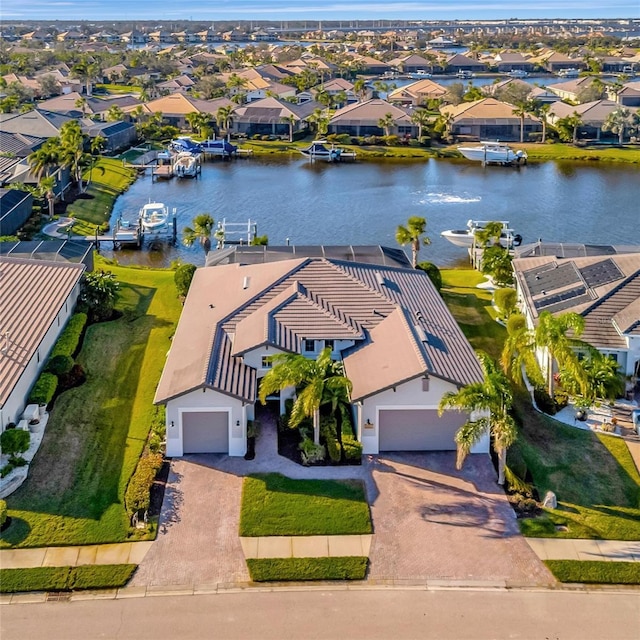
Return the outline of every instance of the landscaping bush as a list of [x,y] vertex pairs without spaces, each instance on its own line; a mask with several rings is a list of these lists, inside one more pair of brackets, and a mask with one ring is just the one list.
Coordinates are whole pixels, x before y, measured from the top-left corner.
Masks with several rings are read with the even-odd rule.
[[0,593],[10,593],[36,591],[70,591],[68,590],[118,588],[123,586],[127,583],[137,566],[133,564],[123,564],[119,565],[89,565],[74,567],[41,567],[26,569],[0,569]]
[[398,146],[400,141],[399,137],[396,135],[387,135],[389,136],[384,136],[384,141],[387,146]]
[[427,273],[429,278],[439,293],[441,291],[442,285],[442,277],[439,269],[434,263],[425,261],[417,264],[417,268]]
[[8,515],[7,505],[5,500],[0,500],[0,528],[4,525],[7,519]]
[[519,313],[514,313],[507,318],[506,326],[508,335],[513,335],[517,332],[526,328],[526,320],[525,316]]
[[[0,446],[4,454],[11,457],[24,452],[29,448],[30,438],[30,433],[21,429],[11,429],[9,430],[5,430],[0,436]],[[11,461],[15,464],[15,461]]]
[[251,578],[254,582],[273,581],[298,581],[321,580],[361,580],[365,578],[368,558],[364,557],[351,556],[348,557],[293,558],[247,559],[247,564]]
[[306,466],[315,463],[324,461],[326,457],[326,448],[322,445],[316,445],[313,440],[305,436],[299,445],[299,449],[301,453],[302,464]]
[[428,136],[422,136],[419,140],[421,146],[426,147],[431,147],[431,138]]
[[361,461],[362,455],[362,443],[358,441],[351,435],[347,435],[343,433],[342,443],[345,459],[349,461]]
[[517,293],[515,289],[511,288],[503,288],[495,290],[494,294],[494,302],[502,318],[507,318],[513,314],[516,309],[517,297]]
[[559,389],[554,392],[554,401],[557,412],[558,411],[564,408],[568,405],[569,401],[569,395],[565,390]]
[[195,272],[197,268],[195,265],[188,263],[179,266],[176,270],[174,276],[174,280],[179,296],[186,296]]
[[549,415],[554,415],[557,411],[555,403],[546,390],[541,388],[534,388],[534,398],[539,409],[543,412]]
[[55,394],[58,383],[58,378],[54,374],[47,372],[43,372],[39,377],[31,391],[28,402],[30,403],[42,405],[49,405]]
[[4,478],[5,477],[14,470],[15,466],[14,462],[9,461],[5,466],[0,469],[0,477]]
[[72,357],[68,355],[63,355],[61,354],[49,359],[46,366],[46,371],[55,375],[60,376],[68,374],[74,366],[74,361]]
[[162,465],[163,456],[157,453],[142,456],[139,461],[135,471],[130,480],[125,493],[125,503],[130,516],[148,510],[150,503],[150,491],[158,471]]
[[82,333],[86,325],[87,319],[87,314],[79,312],[74,314],[69,320],[64,330],[60,335],[49,356],[50,361],[60,355],[72,357],[77,353],[78,347]]
[[334,436],[325,438],[327,452],[331,461],[335,463],[340,462],[342,456],[341,451],[340,444]]

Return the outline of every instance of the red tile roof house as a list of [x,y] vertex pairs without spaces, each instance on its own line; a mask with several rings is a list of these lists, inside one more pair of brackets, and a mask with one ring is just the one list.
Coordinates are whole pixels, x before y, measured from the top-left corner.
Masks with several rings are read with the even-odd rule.
[[[333,346],[333,357],[343,360],[346,375],[353,383],[351,399],[355,430],[366,454],[402,450],[455,450],[454,434],[469,416],[452,410],[439,417],[437,410],[442,394],[483,378],[476,355],[425,273],[408,267],[385,266],[382,260],[367,263],[322,257],[277,257],[275,252],[262,264],[226,264],[196,270],[154,399],[157,404],[166,404],[167,455],[218,452],[240,457],[246,453],[247,421],[255,418],[259,381],[271,367],[268,357],[280,353],[301,353],[314,359],[325,346]],[[284,400],[294,394],[293,388],[280,393],[280,412],[284,411]],[[482,439],[473,452],[488,452],[488,438]]]
[[0,257],[0,278],[2,295],[0,299],[0,316],[2,320],[0,350],[0,431],[4,431],[9,422],[18,423],[23,412],[31,389],[46,362],[49,353],[72,313],[79,293],[81,276],[85,268],[83,264],[72,264],[64,261],[56,262],[39,259],[29,259]]

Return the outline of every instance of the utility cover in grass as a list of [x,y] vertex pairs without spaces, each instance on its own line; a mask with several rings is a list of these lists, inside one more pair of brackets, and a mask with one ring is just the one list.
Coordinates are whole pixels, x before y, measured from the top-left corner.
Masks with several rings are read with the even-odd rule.
[[307,480],[294,480],[278,474],[257,474],[244,479],[240,525],[240,536],[330,535],[367,534],[372,532],[370,514],[363,483],[359,481]]

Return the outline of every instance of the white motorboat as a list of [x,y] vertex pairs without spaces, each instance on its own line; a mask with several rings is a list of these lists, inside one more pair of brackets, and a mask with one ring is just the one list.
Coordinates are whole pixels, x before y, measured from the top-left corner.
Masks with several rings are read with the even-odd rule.
[[510,146],[503,143],[487,141],[481,141],[478,146],[468,147],[458,147],[458,149],[463,156],[469,160],[481,162],[484,164],[499,164],[503,165],[516,164],[526,164],[527,156],[526,152],[521,150],[514,151]]
[[237,152],[238,148],[237,146],[230,143],[226,140],[222,139],[208,139],[200,143],[203,152],[214,155],[220,155],[226,157],[230,157]]
[[514,78],[525,78],[529,75],[527,71],[519,69],[513,69],[508,73],[509,77]]
[[142,207],[139,213],[140,224],[145,232],[154,233],[162,231],[167,227],[169,218],[169,211],[167,206],[162,203],[156,202],[149,202]]
[[189,151],[180,151],[175,157],[173,162],[174,172],[176,176],[180,178],[185,177],[197,177],[200,170],[199,154],[195,155]]
[[459,70],[456,74],[458,78],[463,79],[470,79],[476,76],[474,73],[468,70]]
[[[441,236],[453,244],[460,247],[470,249],[473,247],[475,236],[478,231],[485,228],[490,221],[483,221],[469,220],[465,229],[454,229],[441,232]],[[518,234],[509,226],[509,222],[505,221],[498,221],[502,226],[500,241],[501,246],[508,248],[519,246],[522,242],[522,236]]]
[[579,73],[580,73],[579,69],[575,68],[569,68],[565,69],[562,69],[558,71],[558,75],[559,77],[570,78],[575,78],[579,77]]
[[415,72],[409,73],[408,76],[412,79],[416,79],[431,78],[432,74],[423,69],[419,69]]
[[314,140],[309,147],[299,150],[304,156],[312,160],[318,159],[330,162],[337,162],[346,159],[355,159],[355,153],[351,152],[345,152],[342,148],[336,147],[332,144],[329,146],[326,140]]

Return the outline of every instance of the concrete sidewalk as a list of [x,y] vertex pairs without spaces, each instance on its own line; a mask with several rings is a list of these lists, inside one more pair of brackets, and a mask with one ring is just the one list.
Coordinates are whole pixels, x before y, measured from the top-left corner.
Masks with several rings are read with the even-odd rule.
[[526,537],[526,540],[538,557],[542,560],[563,560],[640,562],[640,541],[595,540],[583,539],[567,539],[533,538]]
[[323,535],[319,536],[281,536],[259,537],[241,537],[240,540],[245,558],[298,558],[323,557],[369,556],[372,535]]
[[60,547],[45,547],[29,549],[7,549],[0,551],[0,568],[4,569],[93,565],[118,564],[139,564],[143,559],[153,544],[153,541],[122,543],[98,545]]

